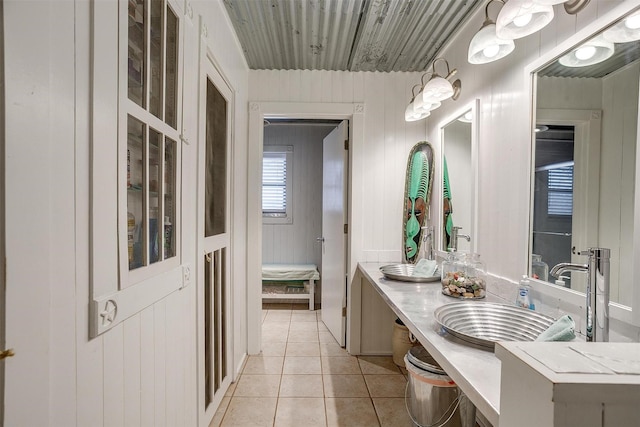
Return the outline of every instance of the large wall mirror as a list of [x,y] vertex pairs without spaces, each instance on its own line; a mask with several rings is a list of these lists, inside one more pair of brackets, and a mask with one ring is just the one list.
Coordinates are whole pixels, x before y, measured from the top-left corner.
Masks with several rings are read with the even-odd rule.
[[[440,126],[442,147],[442,156],[441,160],[442,170],[442,213],[440,222],[441,238],[440,247],[442,251],[449,251],[454,248],[459,251],[472,252],[475,246],[476,227],[475,223],[477,170],[476,166],[476,141],[477,115],[478,109],[476,101],[454,114],[453,118],[448,119]],[[452,240],[453,227],[460,227],[457,232],[458,236],[457,243]]]
[[603,25],[569,50],[537,70],[535,74],[535,135],[533,147],[532,206],[530,253],[530,275],[537,279],[580,292],[585,290],[586,274],[577,272],[566,274],[559,278],[551,277],[548,272],[554,265],[563,262],[587,263],[587,259],[577,253],[590,247],[611,248],[611,302],[631,307],[639,292],[634,290],[635,265],[638,260],[634,258],[634,225],[639,226],[634,206],[638,198],[637,169],[638,111],[640,71],[640,11],[629,11],[603,29]]

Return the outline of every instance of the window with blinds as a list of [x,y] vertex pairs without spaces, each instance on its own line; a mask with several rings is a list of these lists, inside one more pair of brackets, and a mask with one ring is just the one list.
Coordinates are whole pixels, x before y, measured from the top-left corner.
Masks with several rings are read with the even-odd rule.
[[269,223],[292,223],[291,206],[291,183],[292,159],[293,147],[289,146],[264,146],[263,163],[262,196],[262,209],[264,222]]
[[548,215],[568,216],[572,216],[573,196],[573,165],[548,170]]

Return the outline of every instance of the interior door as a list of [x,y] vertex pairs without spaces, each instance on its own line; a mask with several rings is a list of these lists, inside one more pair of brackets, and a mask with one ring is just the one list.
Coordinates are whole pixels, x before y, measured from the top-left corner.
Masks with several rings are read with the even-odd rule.
[[198,250],[199,258],[198,278],[199,336],[200,392],[199,403],[201,410],[200,426],[205,426],[209,424],[232,379],[231,312],[231,279],[230,273],[231,239],[231,138],[233,103],[232,90],[207,57],[201,92],[203,99],[200,119],[204,137],[199,141],[198,200]]
[[323,235],[321,277],[322,285],[322,320],[339,344],[344,347],[346,339],[345,335],[346,319],[343,315],[343,307],[346,307],[346,250],[347,236],[346,232],[347,204],[347,178],[348,153],[345,142],[348,138],[348,123],[346,119],[323,140],[323,197],[322,230]]

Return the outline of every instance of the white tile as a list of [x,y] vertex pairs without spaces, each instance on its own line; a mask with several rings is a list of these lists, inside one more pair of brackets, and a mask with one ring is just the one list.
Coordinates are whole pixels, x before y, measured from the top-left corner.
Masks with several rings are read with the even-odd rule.
[[364,379],[362,375],[323,375],[324,391],[326,397],[369,397],[369,395]]
[[322,368],[323,374],[361,374],[360,366],[359,366],[357,358],[352,356],[346,357],[321,357]]
[[372,400],[382,427],[413,427],[414,425],[407,412],[404,398],[373,398]]
[[389,398],[404,397],[407,381],[403,375],[364,375],[365,381],[372,397],[384,397]]
[[328,427],[375,427],[379,426],[378,418],[370,398],[325,398],[325,403]]
[[320,348],[321,356],[325,356],[344,357],[350,356],[346,349],[342,348],[338,344],[334,342],[335,343],[320,343]]
[[286,348],[286,342],[281,342],[263,341],[262,346],[262,356],[284,356]]
[[277,398],[255,397],[233,397],[230,402],[221,424],[222,427],[236,427],[257,426],[272,427],[274,421],[277,402]]
[[380,375],[389,374],[401,374],[400,368],[393,362],[393,358],[389,356],[359,356],[358,360],[363,374],[376,374]]
[[279,398],[278,402],[274,427],[326,427],[326,418],[323,398]]
[[319,342],[318,331],[306,331],[290,330],[288,337],[288,342],[292,343],[307,342]]
[[318,327],[317,322],[291,322],[290,327],[290,331],[313,331],[317,332],[318,331]]
[[278,397],[279,386],[281,375],[241,375],[233,397]]
[[317,316],[315,312],[302,312],[292,311],[291,320],[292,324],[294,322],[317,322]]
[[280,356],[249,356],[242,373],[245,374],[266,374],[279,375],[282,373],[282,369],[284,357]]
[[322,375],[282,375],[279,394],[279,397],[324,397]]
[[298,356],[294,357],[288,356],[284,360],[283,374],[322,374],[320,356],[315,356],[310,357]]
[[320,352],[319,343],[315,342],[316,343],[297,343],[288,345],[286,351],[285,356],[320,356]]

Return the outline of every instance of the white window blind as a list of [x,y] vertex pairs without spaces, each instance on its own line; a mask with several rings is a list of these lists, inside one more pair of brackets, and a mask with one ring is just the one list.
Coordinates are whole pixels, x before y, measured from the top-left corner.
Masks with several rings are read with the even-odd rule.
[[287,201],[287,162],[286,153],[266,152],[263,159],[263,180],[262,207],[263,213],[275,215],[286,215]]
[[265,146],[263,156],[262,200],[263,222],[270,224],[290,224],[293,222],[292,217],[292,170],[293,146]]
[[572,165],[548,170],[548,215],[572,216],[573,194],[573,166]]

